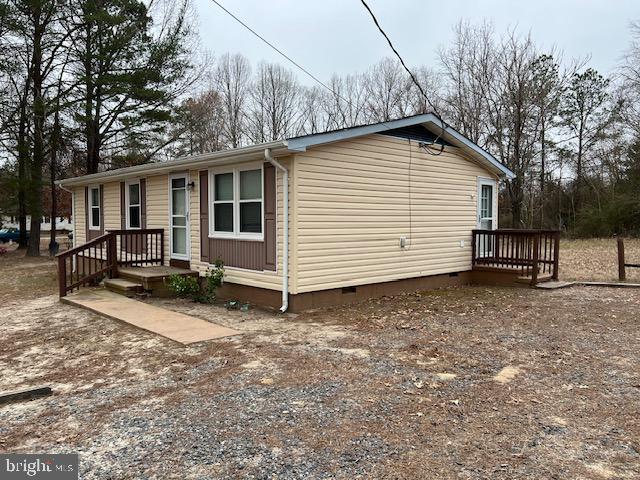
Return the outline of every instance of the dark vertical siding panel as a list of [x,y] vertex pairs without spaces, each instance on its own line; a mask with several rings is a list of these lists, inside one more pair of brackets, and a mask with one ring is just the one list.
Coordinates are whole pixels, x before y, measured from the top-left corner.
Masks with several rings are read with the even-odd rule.
[[126,187],[125,182],[120,182],[120,198],[121,220],[121,229],[126,229],[126,196],[125,189]]
[[140,179],[140,193],[141,227],[143,229],[147,228],[146,202],[146,179]]
[[89,213],[88,192],[88,187],[84,187],[84,193],[85,215],[85,231],[86,229],[85,241],[87,242],[91,239],[90,235],[89,220]]
[[264,258],[263,264],[265,270],[276,270],[276,256],[277,240],[276,217],[277,202],[276,201],[276,174],[275,167],[268,163],[264,163],[264,248],[263,252]]
[[100,228],[99,232],[100,232],[98,236],[102,235],[104,232],[104,186],[100,184],[99,188],[100,208]]
[[210,260],[215,260],[215,255],[213,258],[210,254],[210,249],[211,247],[208,236],[209,229],[208,212],[208,171],[204,170],[199,172],[199,184],[200,206],[200,242],[201,260],[208,263]]

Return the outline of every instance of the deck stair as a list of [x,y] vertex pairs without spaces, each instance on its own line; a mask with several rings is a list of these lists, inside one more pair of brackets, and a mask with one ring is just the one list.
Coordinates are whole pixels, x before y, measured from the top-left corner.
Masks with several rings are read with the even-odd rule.
[[[134,284],[141,286],[141,291],[149,292],[151,295],[162,297],[170,296],[168,285],[169,278],[174,275],[199,277],[197,271],[168,266],[149,266],[147,267],[122,267],[118,269],[118,280],[126,281],[132,289]],[[107,280],[104,284],[107,285]]]
[[103,286],[112,292],[122,294],[126,296],[134,296],[143,293],[144,289],[142,283],[136,282],[122,278],[108,278],[103,281]]

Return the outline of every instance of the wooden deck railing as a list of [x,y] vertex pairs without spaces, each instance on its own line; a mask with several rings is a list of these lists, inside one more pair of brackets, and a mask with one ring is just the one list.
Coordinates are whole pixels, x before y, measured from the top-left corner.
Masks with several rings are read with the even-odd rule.
[[558,280],[559,248],[560,232],[553,230],[533,230],[499,229],[497,230],[474,230],[472,237],[472,263],[474,268],[482,268],[506,271],[518,270],[521,276],[529,278],[532,285],[537,284],[539,276],[546,274],[551,276],[553,280]]
[[139,266],[162,265],[164,261],[164,229],[140,229],[138,230],[117,230],[111,231],[84,244],[61,253],[56,256],[58,264],[58,274],[59,296],[63,297],[84,285],[95,284],[105,277],[116,278],[119,266]]

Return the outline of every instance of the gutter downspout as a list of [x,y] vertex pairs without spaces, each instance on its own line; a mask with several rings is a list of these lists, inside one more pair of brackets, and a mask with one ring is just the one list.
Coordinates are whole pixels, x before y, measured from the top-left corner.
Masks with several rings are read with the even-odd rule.
[[266,148],[264,152],[265,159],[277,169],[283,173],[283,200],[284,204],[283,227],[283,244],[282,289],[282,305],[280,309],[282,313],[286,312],[288,308],[288,298],[289,286],[288,282],[289,252],[289,171],[276,160],[272,157],[270,148]]

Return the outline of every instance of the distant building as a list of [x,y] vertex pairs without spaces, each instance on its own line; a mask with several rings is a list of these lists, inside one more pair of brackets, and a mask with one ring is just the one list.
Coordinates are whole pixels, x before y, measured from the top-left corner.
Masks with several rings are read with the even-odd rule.
[[[56,217],[55,227],[58,232],[71,232],[73,229],[73,222],[71,217]],[[0,228],[19,228],[19,222],[17,217],[13,216],[0,216]],[[42,218],[41,225],[41,231],[50,231],[52,223],[50,217],[46,216]],[[29,215],[27,218],[27,229],[29,229],[31,220]]]

